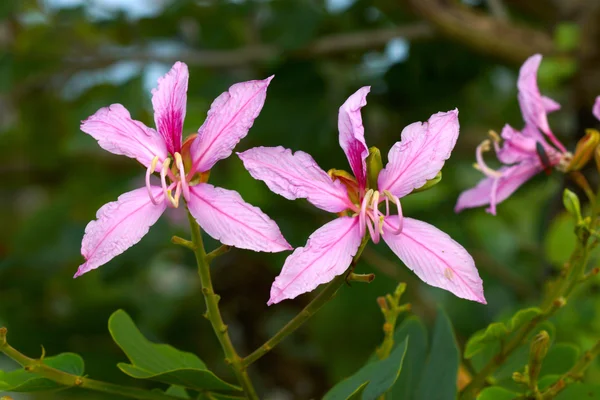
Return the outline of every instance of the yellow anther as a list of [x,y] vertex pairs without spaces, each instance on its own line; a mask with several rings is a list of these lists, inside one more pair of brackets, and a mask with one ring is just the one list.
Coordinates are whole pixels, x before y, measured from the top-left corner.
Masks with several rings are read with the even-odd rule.
[[500,136],[493,130],[489,130],[488,134],[494,142],[499,143],[501,140]]
[[151,164],[150,169],[150,173],[151,173],[155,172],[156,168],[156,166],[159,160],[159,156],[155,156],[152,161]]

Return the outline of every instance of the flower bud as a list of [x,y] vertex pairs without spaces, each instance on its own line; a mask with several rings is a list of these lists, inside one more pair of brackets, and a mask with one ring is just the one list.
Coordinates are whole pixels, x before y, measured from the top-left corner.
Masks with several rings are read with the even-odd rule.
[[550,338],[548,332],[543,330],[533,338],[530,348],[529,361],[528,367],[529,381],[532,382],[536,382],[542,367],[542,363],[548,351],[550,343]]
[[380,150],[376,147],[369,147],[369,154],[366,160],[367,172],[367,180],[369,188],[378,188],[377,180],[380,172],[383,168],[382,160]]
[[577,219],[578,222],[582,220],[581,212],[580,201],[577,195],[573,192],[566,188],[563,193],[563,203],[566,210]]
[[441,181],[442,177],[442,173],[440,170],[435,177],[427,181],[424,185],[419,188],[414,189],[411,193],[416,193],[428,190],[429,189],[434,186]]
[[567,169],[569,171],[576,171],[582,169],[594,155],[597,159],[596,153],[596,149],[600,143],[600,132],[594,129],[587,129],[584,137],[580,139],[576,146],[575,152]]

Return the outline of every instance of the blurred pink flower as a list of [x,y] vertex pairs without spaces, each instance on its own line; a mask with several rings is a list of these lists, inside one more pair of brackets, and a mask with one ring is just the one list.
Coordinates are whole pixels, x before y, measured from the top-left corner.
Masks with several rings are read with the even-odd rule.
[[[364,137],[364,131],[360,110],[365,104],[370,87],[363,87],[354,94],[340,107],[338,123],[340,145],[345,152],[354,175],[333,178],[319,167],[310,155],[301,151],[294,153],[282,147],[258,147],[238,154],[252,176],[265,182],[270,189],[288,199],[305,198],[318,208],[334,213],[339,213],[340,217],[326,224],[313,233],[304,247],[297,248],[287,259],[280,274],[272,285],[269,305],[312,291],[319,285],[330,281],[347,270],[367,231],[375,244],[382,238],[405,264],[428,284],[448,290],[460,297],[485,303],[482,283],[472,258],[465,249],[443,232],[426,223],[403,216],[400,199],[436,176],[450,155],[459,134],[458,111],[433,114],[427,123],[414,123],[403,129],[401,141],[396,143],[389,152],[389,163],[379,174],[376,188],[368,188],[366,159],[369,153]],[[390,202],[397,207],[397,215],[390,215]],[[385,215],[378,207],[385,201]]]
[[[542,59],[542,55],[536,54],[528,59],[521,67],[518,80],[518,99],[525,124],[524,129],[520,132],[505,124],[500,136],[504,141],[500,147],[500,138],[492,133],[492,140],[485,140],[478,146],[476,151],[477,167],[486,177],[477,184],[474,188],[464,191],[459,197],[454,211],[459,212],[463,209],[489,205],[488,211],[495,216],[497,204],[505,200],[523,184],[541,171],[550,171],[552,167],[566,168],[572,156],[554,135],[549,126],[546,114],[560,109],[560,105],[550,98],[541,95],[537,83],[537,72]],[[497,170],[488,167],[483,158],[483,152],[491,150],[492,141],[498,158],[503,165]]]
[[[86,261],[78,268],[75,278],[104,264],[138,242],[169,206],[177,208],[182,194],[191,214],[209,235],[227,245],[257,251],[277,252],[291,249],[275,223],[258,208],[247,204],[237,192],[216,187],[206,183],[208,172],[216,162],[229,156],[238,142],[245,136],[263,107],[267,89],[272,77],[259,81],[250,81],[236,84],[214,100],[204,123],[195,135],[182,144],[182,132],[186,109],[188,78],[188,67],[178,61],[167,74],[158,80],[158,87],[151,92],[157,130],[147,127],[141,122],[131,119],[129,112],[119,103],[101,109],[82,123],[81,130],[96,139],[101,147],[109,152],[134,158],[147,168],[145,187],[121,195],[117,201],[106,204],[97,211],[97,219],[87,225],[82,243],[82,254]],[[156,171],[160,171],[161,186],[150,185],[150,177]]]

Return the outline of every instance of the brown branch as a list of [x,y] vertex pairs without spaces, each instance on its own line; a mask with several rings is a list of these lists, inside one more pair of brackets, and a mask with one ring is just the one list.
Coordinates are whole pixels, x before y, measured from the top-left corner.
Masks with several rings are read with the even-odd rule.
[[183,61],[190,65],[211,68],[217,68],[238,67],[268,61],[277,57],[312,58],[322,56],[339,54],[346,52],[382,48],[392,39],[400,37],[409,40],[421,40],[431,38],[434,33],[428,23],[420,22],[404,26],[384,29],[335,34],[320,38],[299,49],[291,51],[286,51],[275,46],[267,44],[253,45],[237,49],[227,50],[187,50],[174,55],[163,56],[146,51],[115,51],[111,50],[110,54],[83,56],[79,55],[67,60],[71,64],[76,65],[79,69],[103,67],[118,61],[162,62],[169,63],[179,60]]
[[494,18],[468,7],[449,0],[403,0],[418,14],[431,23],[443,34],[463,44],[480,53],[487,54],[500,58],[508,62],[519,64],[534,53],[551,54],[556,51],[551,37],[545,33],[534,29]]

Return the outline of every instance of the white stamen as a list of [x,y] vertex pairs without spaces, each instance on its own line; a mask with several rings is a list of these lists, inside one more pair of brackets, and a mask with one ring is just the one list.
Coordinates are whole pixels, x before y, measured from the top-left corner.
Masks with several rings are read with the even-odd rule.
[[[402,232],[403,224],[403,216],[401,204],[399,198],[387,190],[383,192],[386,197],[386,198],[395,203],[398,213],[398,222],[399,220],[398,226],[392,233],[396,235],[400,234]],[[385,215],[389,217],[389,214]]]
[[175,158],[176,164],[179,170],[179,176],[181,184],[181,188],[183,192],[184,197],[186,200],[189,199],[189,187],[187,182],[187,178],[185,173],[183,161],[181,155],[177,152],[174,154]]
[[491,148],[490,140],[486,139],[477,147],[476,151],[477,169],[484,173],[486,176],[494,178],[499,178],[503,175],[501,172],[491,169],[493,168],[488,167],[483,158],[483,152],[489,151]]
[[168,188],[167,190],[166,178],[167,172],[169,169],[170,164],[172,159],[168,158],[163,162],[163,166],[161,170],[161,184],[163,191],[163,193],[167,199],[171,200],[171,198]]
[[152,161],[146,172],[146,180],[145,178],[146,186],[149,197],[151,201],[154,205],[158,205],[159,202],[154,198],[150,184],[150,177],[155,171],[158,160],[159,162],[159,157],[155,156]]
[[359,228],[361,237],[365,235],[366,229],[365,227],[366,223],[366,210],[373,195],[373,189],[369,189],[366,193],[364,197],[361,205],[361,209],[359,215]]

